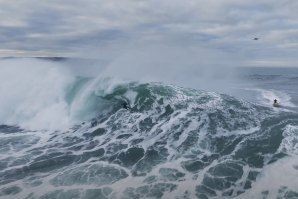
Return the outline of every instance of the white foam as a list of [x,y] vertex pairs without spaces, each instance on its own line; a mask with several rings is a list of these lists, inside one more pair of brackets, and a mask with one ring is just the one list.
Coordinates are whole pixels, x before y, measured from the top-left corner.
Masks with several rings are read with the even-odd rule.
[[257,179],[255,183],[252,184],[252,188],[248,191],[240,195],[236,198],[243,199],[262,198],[263,193],[268,191],[268,196],[265,198],[276,198],[280,194],[279,191],[285,186],[287,190],[296,191],[298,190],[298,185],[297,181],[298,177],[298,156],[292,156],[290,157],[286,157],[281,159],[274,163],[264,167],[260,175]]
[[125,93],[124,96],[129,100],[130,106],[134,105],[135,103],[136,98],[137,96],[137,92],[129,91]]
[[64,68],[54,63],[44,61],[29,59],[20,59],[16,60],[2,60],[0,63],[0,91],[1,95],[0,100],[0,123],[12,125],[18,125],[24,128],[33,129],[51,129],[55,130],[67,128],[71,123],[71,119],[69,116],[69,107],[65,100],[65,91],[74,81],[74,77]]
[[284,138],[278,150],[280,152],[282,152],[290,154],[294,154],[298,155],[298,126],[288,125],[284,128],[284,130],[283,134]]

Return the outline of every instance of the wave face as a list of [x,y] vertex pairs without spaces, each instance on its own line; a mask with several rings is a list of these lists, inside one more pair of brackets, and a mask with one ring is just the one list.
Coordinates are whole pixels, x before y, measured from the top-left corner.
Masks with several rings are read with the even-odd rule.
[[[142,84],[136,83],[121,83],[113,84],[105,78],[92,81],[85,79],[69,80],[60,84],[65,85],[63,98],[56,97],[54,102],[65,101],[68,112],[64,117],[73,116],[83,112],[88,113],[83,122],[77,123],[67,130],[41,130],[33,131],[10,125],[0,125],[0,188],[0,198],[52,199],[69,198],[85,199],[98,198],[217,198],[294,198],[298,196],[297,176],[298,172],[297,152],[298,118],[296,113],[286,112],[277,113],[270,108],[256,105],[242,101],[227,95],[155,83]],[[60,111],[53,114],[61,118]],[[278,176],[282,176],[281,180],[277,180]]]

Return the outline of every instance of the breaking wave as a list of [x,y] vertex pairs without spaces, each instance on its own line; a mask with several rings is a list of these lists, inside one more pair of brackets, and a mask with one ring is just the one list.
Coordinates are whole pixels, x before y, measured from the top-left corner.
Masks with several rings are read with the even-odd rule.
[[86,199],[97,198],[237,198],[292,198],[298,196],[296,179],[298,172],[297,152],[298,118],[296,113],[288,112],[276,112],[270,108],[239,100],[228,95],[156,83],[125,82],[107,78],[73,78],[63,69],[55,67],[45,68],[23,73],[17,76],[18,80],[9,78],[9,74],[14,74],[14,67],[0,69],[7,73],[1,73],[1,81],[6,81],[5,87],[1,87],[1,92],[10,91],[1,102],[1,111],[0,142],[0,198],[24,198],[28,199],[43,198],[82,198]]

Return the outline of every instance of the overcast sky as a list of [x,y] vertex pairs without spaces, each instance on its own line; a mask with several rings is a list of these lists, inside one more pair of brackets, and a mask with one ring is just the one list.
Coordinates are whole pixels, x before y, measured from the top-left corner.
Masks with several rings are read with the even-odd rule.
[[[0,0],[0,56],[54,56],[97,57],[103,59],[111,59],[116,56],[120,56],[134,49],[140,49],[147,53],[154,52],[158,54],[174,49],[172,53],[165,53],[168,57],[180,55],[182,51],[193,52],[192,56],[204,52],[202,58],[214,53],[221,58],[225,55],[226,59],[239,59],[244,60],[246,65],[263,65],[296,66],[298,62],[298,0],[292,0],[50,0],[46,1],[36,0]],[[256,36],[260,40],[253,40]]]

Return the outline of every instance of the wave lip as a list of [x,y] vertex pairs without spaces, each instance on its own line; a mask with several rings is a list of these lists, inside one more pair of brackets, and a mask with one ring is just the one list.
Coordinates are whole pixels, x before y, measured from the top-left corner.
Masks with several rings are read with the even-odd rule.
[[[5,197],[10,189],[17,196],[33,198],[55,198],[64,197],[91,198],[96,195],[105,198],[224,198],[245,196],[252,191],[262,192],[268,190],[258,182],[268,182],[271,171],[282,169],[283,158],[295,152],[296,144],[294,144],[296,132],[295,128],[297,120],[295,113],[276,113],[270,108],[242,101],[227,95],[178,87],[159,83],[115,82],[111,79],[74,79],[64,75],[63,71],[55,68],[51,81],[37,80],[43,89],[58,76],[64,80],[59,85],[64,89],[56,90],[55,98],[49,98],[50,103],[42,104],[41,110],[51,108],[53,115],[72,119],[83,111],[92,116],[64,131],[31,131],[25,130],[8,133],[1,133],[0,164],[0,176],[1,194]],[[30,120],[20,120],[20,124],[27,124],[32,121],[30,126],[41,121],[42,115],[34,113],[35,117],[23,117]],[[49,105],[64,102],[68,113],[61,112]],[[47,93],[37,89],[41,94],[39,99],[47,99]],[[288,190],[283,193],[295,194],[293,188],[286,185]],[[286,178],[273,189],[280,189]],[[292,167],[289,172],[295,172],[297,167]],[[287,143],[292,143],[292,147],[286,148]],[[42,73],[46,72],[49,68],[43,68]],[[4,126],[0,132],[8,128]],[[297,162],[291,162],[292,166]]]

